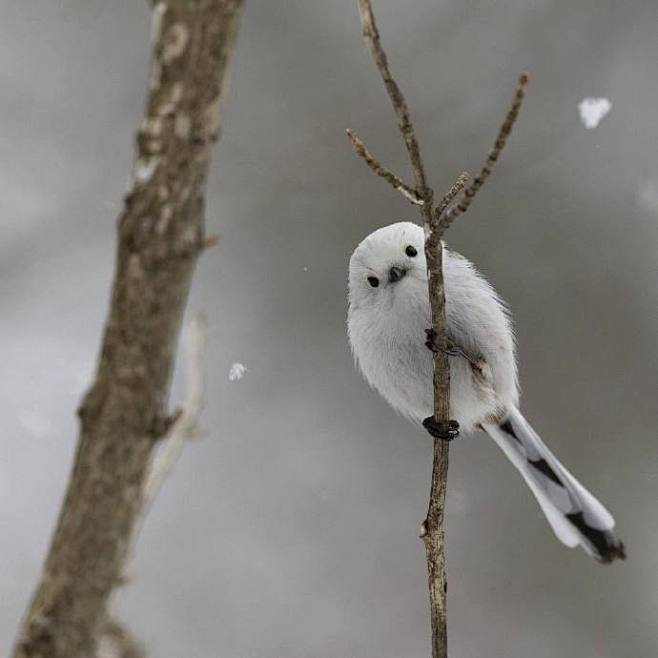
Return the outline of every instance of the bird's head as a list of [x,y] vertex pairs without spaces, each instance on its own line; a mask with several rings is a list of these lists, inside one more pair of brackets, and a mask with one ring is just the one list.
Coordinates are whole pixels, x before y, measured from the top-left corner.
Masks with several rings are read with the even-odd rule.
[[400,222],[376,230],[364,239],[356,248],[350,260],[349,269],[349,300],[351,309],[377,308],[388,309],[403,303],[418,294],[427,294],[427,280],[423,228],[410,222]]

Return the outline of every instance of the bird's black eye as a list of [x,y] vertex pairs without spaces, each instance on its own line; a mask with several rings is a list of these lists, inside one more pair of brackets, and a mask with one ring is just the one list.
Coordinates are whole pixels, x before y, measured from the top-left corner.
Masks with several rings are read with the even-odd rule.
[[371,276],[367,278],[367,279],[369,283],[372,287],[377,287],[379,284],[379,280],[377,277]]
[[405,249],[405,254],[409,257],[413,258],[413,257],[417,256],[417,252],[416,248],[411,245],[408,245]]

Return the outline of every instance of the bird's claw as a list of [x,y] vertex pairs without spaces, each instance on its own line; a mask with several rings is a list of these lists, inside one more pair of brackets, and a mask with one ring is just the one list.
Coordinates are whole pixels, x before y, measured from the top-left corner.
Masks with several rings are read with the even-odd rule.
[[449,420],[446,425],[436,422],[433,416],[431,416],[423,420],[422,424],[429,434],[435,438],[450,442],[451,441],[459,436],[459,431],[460,427],[458,422],[454,420]]
[[449,356],[458,356],[462,354],[461,350],[454,345],[450,339],[446,339],[447,347],[444,351],[437,344],[437,336],[435,331],[433,328],[425,329],[425,331],[427,338],[424,345],[434,353],[437,353],[442,351]]
[[436,337],[437,339],[436,333],[433,328],[428,328],[430,329],[425,329],[425,333],[427,337],[425,342],[425,346],[433,352],[435,353],[440,350],[436,344]]

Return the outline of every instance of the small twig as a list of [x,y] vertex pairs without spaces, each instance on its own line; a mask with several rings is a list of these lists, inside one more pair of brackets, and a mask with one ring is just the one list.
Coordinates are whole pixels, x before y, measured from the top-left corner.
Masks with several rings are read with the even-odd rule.
[[528,79],[528,75],[524,73],[519,77],[514,97],[505,119],[499,130],[497,137],[484,165],[469,187],[465,190],[463,198],[454,206],[447,211],[443,220],[446,229],[452,222],[457,217],[468,209],[477,193],[489,176],[503,148],[516,120],[525,95]]
[[446,193],[443,197],[434,211],[433,220],[433,225],[437,225],[440,229],[438,233],[442,234],[447,226],[442,225],[443,216],[445,211],[449,206],[457,195],[463,190],[470,177],[468,172],[464,171],[460,175],[456,181]]
[[389,68],[386,54],[381,45],[380,38],[370,0],[357,0],[361,19],[363,35],[384,83],[398,120],[398,124],[409,155],[416,183],[416,191],[421,198],[425,199],[428,192],[425,172],[414,127],[411,120],[409,108],[401,91],[393,78]]
[[205,250],[210,249],[214,247],[219,243],[220,239],[219,235],[209,235],[204,238],[201,243],[201,248]]
[[196,312],[189,321],[182,338],[187,372],[186,377],[186,398],[162,440],[162,444],[154,459],[144,486],[143,503],[143,514],[147,513],[150,506],[180,457],[186,441],[197,435],[199,421],[205,402],[205,354],[208,325],[204,312]]
[[423,199],[419,197],[415,190],[404,183],[401,178],[382,165],[367,149],[365,145],[352,130],[347,129],[346,132],[357,154],[364,159],[364,160],[374,173],[386,180],[394,189],[398,191],[413,204],[418,205],[422,205],[425,203]]

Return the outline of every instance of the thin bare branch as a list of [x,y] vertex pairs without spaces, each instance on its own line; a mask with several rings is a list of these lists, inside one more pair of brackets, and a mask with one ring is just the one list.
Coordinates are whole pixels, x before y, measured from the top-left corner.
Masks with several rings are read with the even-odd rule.
[[384,83],[398,120],[398,125],[406,146],[409,155],[416,184],[416,191],[421,198],[425,199],[429,191],[427,187],[426,176],[419,145],[406,100],[390,71],[386,54],[381,44],[380,38],[370,0],[357,0],[361,19],[363,35]]
[[450,225],[455,218],[467,211],[477,193],[490,175],[497,160],[506,143],[507,138],[511,132],[517,117],[525,95],[525,91],[528,83],[528,75],[524,73],[519,77],[514,97],[505,119],[499,130],[497,137],[484,165],[479,174],[473,180],[472,184],[465,190],[463,198],[446,212],[443,222],[446,228]]
[[356,152],[363,159],[373,172],[387,181],[394,189],[398,191],[408,200],[413,204],[418,205],[423,205],[424,201],[417,194],[414,190],[403,182],[401,178],[382,165],[367,149],[365,145],[352,130],[347,129],[346,133]]
[[[376,25],[370,0],[357,0],[363,29],[363,35],[384,83],[398,120],[398,125],[408,152],[416,184],[416,193],[425,203],[419,207],[426,235],[425,251],[432,325],[440,349],[434,353],[434,419],[437,424],[447,426],[449,419],[449,394],[450,374],[446,351],[445,312],[445,299],[442,269],[443,250],[439,247],[440,237],[444,229],[434,218],[433,203],[433,190],[427,186],[426,176],[418,142],[406,100],[392,76]],[[435,438],[433,467],[429,506],[422,536],[426,552],[430,598],[430,613],[432,633],[432,658],[447,658],[446,593],[446,580],[443,521],[447,483],[448,457],[448,443]]]
[[[476,193],[489,175],[511,130],[523,99],[527,76],[521,76],[514,101],[486,162],[479,175],[465,191],[462,201],[453,207],[449,206],[465,186],[469,176],[464,172],[441,200],[437,208],[433,209],[433,191],[427,184],[419,145],[406,101],[389,68],[386,54],[382,47],[370,0],[357,0],[365,40],[384,83],[398,120],[398,125],[409,155],[416,184],[415,195],[424,202],[419,208],[425,231],[425,251],[432,325],[438,348],[433,355],[434,422],[447,428],[449,420],[449,399],[450,375],[447,354],[445,303],[442,260],[443,252],[440,246],[441,237],[455,217],[466,211]],[[448,443],[435,438],[431,485],[427,516],[421,528],[421,537],[425,545],[429,584],[433,658],[447,658],[446,595],[447,588],[444,545],[444,519],[448,466]],[[395,187],[401,180],[382,165],[367,152],[364,145],[348,131],[351,140],[358,152],[376,174],[386,179]]]

